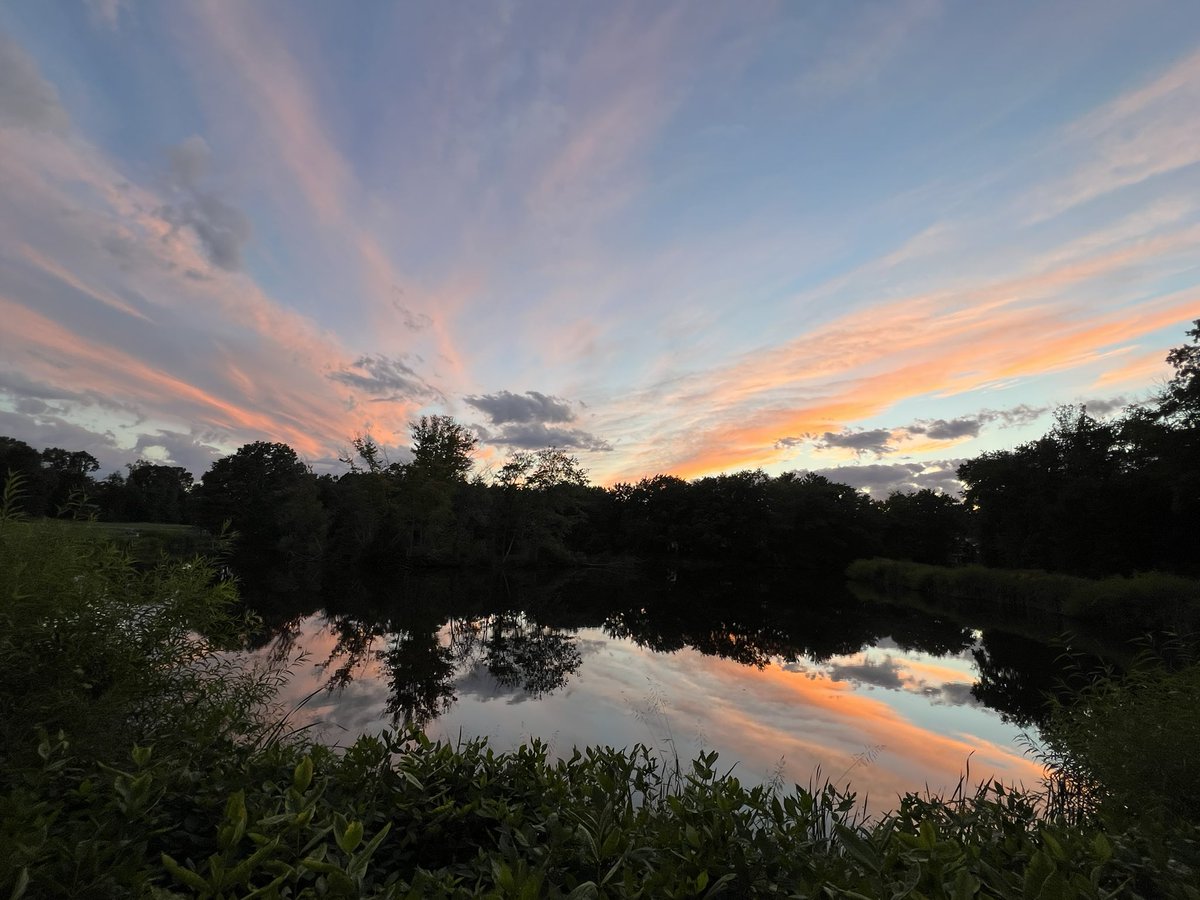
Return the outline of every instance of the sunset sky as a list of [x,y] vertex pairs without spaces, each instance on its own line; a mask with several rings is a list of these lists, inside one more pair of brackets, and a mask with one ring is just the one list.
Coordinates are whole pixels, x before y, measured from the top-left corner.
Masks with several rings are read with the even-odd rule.
[[1169,372],[1163,358],[1200,314],[1200,6],[1197,2],[1006,2],[580,3],[44,2],[0,5],[0,432],[35,445],[89,450],[108,472],[141,457],[203,472],[214,459],[258,439],[288,442],[318,471],[343,471],[336,459],[356,434],[370,434],[403,461],[410,419],[447,412],[479,433],[484,467],[516,448],[567,447],[603,485],[665,471],[686,477],[746,468],[819,470],[877,493],[926,485],[952,490],[956,461],[1041,435],[1056,404],[1085,402],[1099,415],[1150,395]]

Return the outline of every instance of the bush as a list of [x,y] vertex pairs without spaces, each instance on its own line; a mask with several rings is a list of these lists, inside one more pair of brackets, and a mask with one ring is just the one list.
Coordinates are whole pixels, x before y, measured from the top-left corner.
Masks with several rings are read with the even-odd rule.
[[229,614],[237,595],[232,582],[216,580],[213,568],[203,560],[165,561],[144,572],[134,565],[128,554],[75,522],[0,520],[0,768],[30,762],[38,731],[53,734],[62,729],[77,750],[103,762],[124,759],[134,742],[186,748],[219,739],[232,742],[268,726],[262,703],[271,693],[270,683],[237,667],[219,651],[237,644],[243,624]]
[[1144,653],[1120,679],[1107,672],[1096,673],[1067,703],[1055,700],[1043,737],[1053,756],[1060,781],[1067,783],[1110,817],[1131,817],[1200,822],[1200,766],[1196,766],[1196,748],[1200,746],[1200,663],[1192,662],[1171,670],[1157,654]]

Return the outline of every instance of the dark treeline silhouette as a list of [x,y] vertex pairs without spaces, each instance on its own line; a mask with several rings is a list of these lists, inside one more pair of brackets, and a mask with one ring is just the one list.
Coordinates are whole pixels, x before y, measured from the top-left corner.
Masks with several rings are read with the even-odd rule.
[[1176,373],[1155,399],[1107,422],[1096,419],[1083,407],[1063,407],[1047,435],[1013,449],[986,453],[960,466],[964,500],[927,490],[877,499],[813,473],[743,471],[686,481],[666,474],[605,488],[590,485],[576,458],[557,448],[514,453],[492,477],[471,476],[475,436],[448,416],[425,416],[412,425],[412,461],[392,464],[369,438],[354,438],[346,474],[316,476],[287,445],[257,441],[214,463],[196,485],[185,469],[142,461],[97,482],[97,461],[87,453],[51,448],[40,452],[12,438],[0,438],[0,470],[23,473],[26,511],[35,515],[77,516],[94,513],[106,521],[189,522],[216,532],[228,522],[236,533],[235,552],[248,567],[277,574],[278,588],[314,585],[349,572],[437,566],[564,565],[619,559],[671,559],[836,571],[856,558],[880,555],[939,565],[979,560],[989,565],[1099,575],[1156,569],[1195,574],[1200,562],[1200,319],[1185,344],[1167,356]]

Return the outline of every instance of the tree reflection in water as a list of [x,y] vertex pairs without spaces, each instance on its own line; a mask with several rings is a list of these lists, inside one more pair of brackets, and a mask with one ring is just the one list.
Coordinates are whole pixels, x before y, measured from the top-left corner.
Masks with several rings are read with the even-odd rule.
[[[326,673],[326,690],[334,691],[345,687],[357,678],[370,675],[374,663],[389,686],[388,712],[395,724],[423,726],[447,711],[456,702],[455,683],[465,670],[482,667],[500,686],[534,698],[560,689],[583,662],[572,631],[546,626],[519,612],[507,611],[488,615],[452,616],[444,619],[415,617],[367,619],[359,615],[335,614],[326,616],[322,632],[334,638],[333,646],[320,666]],[[295,637],[289,629],[278,633],[274,650],[283,642],[290,649]]]
[[[536,698],[560,690],[582,666],[577,632],[584,627],[601,627],[610,638],[631,641],[654,652],[669,653],[686,648],[758,669],[807,662],[818,665],[874,647],[885,639],[904,652],[918,651],[938,658],[972,653],[981,674],[970,693],[1020,725],[1038,724],[1047,694],[1060,674],[1052,647],[992,629],[981,632],[958,621],[919,610],[868,601],[849,593],[840,582],[799,583],[789,579],[722,579],[709,576],[688,579],[576,578],[569,576],[517,584],[508,581],[412,579],[380,596],[361,591],[357,600],[328,603],[321,630],[333,643],[322,663],[328,691],[336,691],[361,678],[382,678],[390,688],[386,708],[394,724],[426,725],[451,709],[466,678],[485,676],[497,692]],[[273,653],[288,655],[295,649],[300,619],[276,608],[269,620],[274,624]],[[382,604],[376,597],[403,597]]]

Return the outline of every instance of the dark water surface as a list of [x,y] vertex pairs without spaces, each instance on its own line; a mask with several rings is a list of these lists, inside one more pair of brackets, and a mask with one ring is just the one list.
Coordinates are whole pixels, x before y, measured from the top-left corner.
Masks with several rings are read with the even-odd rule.
[[1062,648],[1021,635],[1028,622],[1002,628],[866,599],[843,584],[715,573],[639,576],[589,572],[519,577],[429,575],[326,595],[314,609],[288,601],[257,601],[268,626],[257,655],[296,659],[285,699],[292,704],[317,691],[293,720],[312,724],[325,743],[346,744],[359,734],[416,722],[433,738],[488,736],[496,749],[508,749],[537,736],[562,756],[576,744],[649,745],[668,758],[712,750],[746,782],[808,783],[815,770],[868,796],[872,807],[889,808],[902,792],[953,788],[969,764],[972,782],[989,777],[1036,787],[1042,768],[1025,754],[1021,734],[1035,735],[1043,696],[1060,675]]

